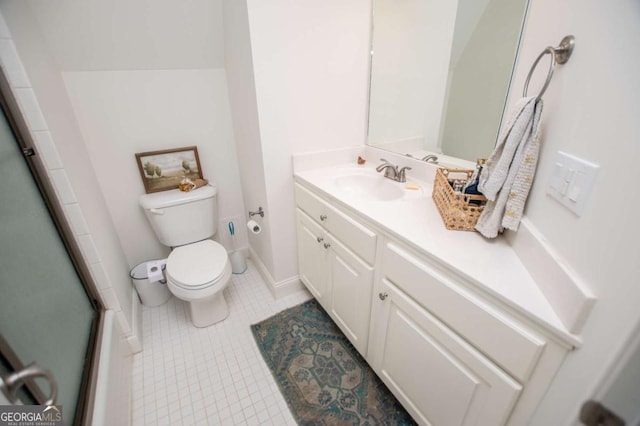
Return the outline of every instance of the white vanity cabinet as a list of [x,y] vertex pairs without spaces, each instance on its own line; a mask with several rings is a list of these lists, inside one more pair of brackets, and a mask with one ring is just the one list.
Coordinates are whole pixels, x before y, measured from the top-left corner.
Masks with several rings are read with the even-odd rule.
[[368,343],[373,276],[377,235],[373,231],[362,225],[346,214],[331,206],[304,188],[296,185],[296,197],[298,208],[296,213],[297,227],[299,273],[302,281],[362,355],[366,356]]
[[523,311],[486,290],[470,276],[438,259],[437,254],[408,243],[380,224],[361,220],[347,208],[339,207],[320,191],[316,192],[296,183],[298,254],[301,279],[393,393],[418,423],[425,425],[504,425],[519,426],[527,423],[571,347],[571,343]]
[[384,382],[419,423],[431,425],[520,425],[526,423],[569,348],[561,345],[487,297],[475,292],[450,270],[399,242],[386,238],[383,245],[375,289],[368,361]]

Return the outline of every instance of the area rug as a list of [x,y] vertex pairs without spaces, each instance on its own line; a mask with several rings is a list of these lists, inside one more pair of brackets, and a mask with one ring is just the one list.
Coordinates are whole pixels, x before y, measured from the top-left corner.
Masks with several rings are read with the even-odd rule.
[[251,327],[260,351],[271,370],[296,421],[301,425],[409,425],[416,424],[326,313],[315,300],[311,300],[286,310]]

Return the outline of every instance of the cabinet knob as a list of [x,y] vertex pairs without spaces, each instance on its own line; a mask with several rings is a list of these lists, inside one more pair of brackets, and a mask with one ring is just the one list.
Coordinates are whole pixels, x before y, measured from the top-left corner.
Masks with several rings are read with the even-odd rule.
[[388,293],[384,292],[380,292],[382,293],[379,293],[379,296],[380,300],[384,300],[388,297]]
[[323,214],[320,215],[320,220],[323,221],[325,221],[327,219],[327,215]]
[[328,243],[325,243],[323,244],[325,249],[328,249],[331,245],[331,244],[327,242]]
[[323,241],[325,239],[322,237],[317,237],[317,242],[319,243]]

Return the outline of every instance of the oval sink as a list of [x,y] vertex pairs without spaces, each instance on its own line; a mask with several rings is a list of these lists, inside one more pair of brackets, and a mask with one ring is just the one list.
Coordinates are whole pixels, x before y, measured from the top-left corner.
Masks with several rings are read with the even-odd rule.
[[333,181],[338,189],[347,195],[361,198],[365,198],[378,201],[391,201],[403,197],[403,193],[402,184],[390,180],[380,175],[358,174],[344,176],[338,177]]

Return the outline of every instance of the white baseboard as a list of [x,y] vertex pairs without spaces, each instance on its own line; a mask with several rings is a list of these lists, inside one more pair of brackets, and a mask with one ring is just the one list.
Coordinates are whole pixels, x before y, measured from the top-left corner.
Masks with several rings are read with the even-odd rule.
[[297,275],[282,281],[276,282],[269,272],[268,270],[255,251],[250,246],[249,249],[250,257],[260,273],[273,297],[277,299],[284,296],[297,292],[305,288]]
[[513,232],[505,233],[510,244],[543,293],[562,322],[570,333],[579,334],[596,300],[595,296],[578,275],[566,263],[546,241],[544,237],[527,218],[523,218],[517,233]]

